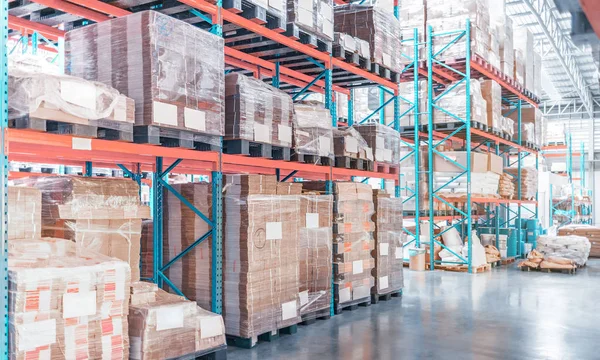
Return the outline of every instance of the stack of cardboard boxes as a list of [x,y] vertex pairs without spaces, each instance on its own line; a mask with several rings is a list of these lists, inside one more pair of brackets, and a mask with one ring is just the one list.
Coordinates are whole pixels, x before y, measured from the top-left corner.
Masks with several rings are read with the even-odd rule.
[[295,25],[303,31],[324,41],[331,41],[334,37],[333,14],[333,0],[310,0],[306,1],[292,0],[287,0],[287,19],[288,23]]
[[383,124],[371,123],[372,124],[356,125],[354,127],[364,139],[369,147],[373,150],[375,162],[398,166],[400,161],[400,133],[391,127]]
[[331,117],[329,110],[324,108],[323,105],[315,101],[302,101],[294,104],[295,118],[293,125],[293,133],[294,151],[300,155],[308,155],[322,157],[327,157],[333,159],[334,155],[332,126]]
[[334,150],[335,157],[359,159],[373,161],[373,150],[368,145],[366,141],[354,127],[347,127],[349,128],[335,129],[333,130]]

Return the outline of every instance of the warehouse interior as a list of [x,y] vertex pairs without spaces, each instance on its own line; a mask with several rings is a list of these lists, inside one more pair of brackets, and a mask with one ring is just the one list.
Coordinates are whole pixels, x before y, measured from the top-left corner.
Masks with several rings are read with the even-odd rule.
[[600,142],[600,2],[588,0],[2,0],[2,29],[0,157],[3,302],[2,356],[7,359],[213,360],[258,359],[439,359],[444,358],[509,359],[593,359],[598,316],[591,309],[600,290],[593,284],[600,272],[600,195],[595,189]]

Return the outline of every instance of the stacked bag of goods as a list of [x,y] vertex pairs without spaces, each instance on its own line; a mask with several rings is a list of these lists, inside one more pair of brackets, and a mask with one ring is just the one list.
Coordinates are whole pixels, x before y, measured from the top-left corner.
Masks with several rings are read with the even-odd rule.
[[294,117],[294,108],[292,100],[288,94],[257,79],[245,76],[241,74],[233,73],[225,76],[225,139],[240,139],[283,147],[292,148],[292,125]]
[[[135,125],[151,125],[189,131],[185,139],[190,147],[196,141],[218,145],[224,132],[224,39],[185,22],[155,11],[143,11],[137,13],[74,29],[65,35],[65,73],[110,85],[135,101]],[[139,140],[150,141],[144,137],[158,137],[158,129],[150,127]]]
[[[333,0],[308,0],[304,1],[296,0],[287,0],[287,18],[288,24],[292,24],[309,34],[317,37],[324,41],[331,41],[334,39],[333,12]],[[295,32],[292,36],[299,36]],[[315,46],[318,44],[312,44]]]
[[[455,116],[466,121],[467,114],[466,97],[466,83],[462,82],[435,103],[438,106],[446,111],[434,108],[433,113],[433,123],[454,123],[459,122]],[[470,101],[471,105],[470,114],[470,120],[484,124],[488,124],[487,115],[487,104],[482,94],[481,84],[479,80],[472,79],[470,82]],[[449,115],[448,112],[456,116]]]
[[[289,326],[300,322],[299,303],[298,245],[300,202],[300,197],[296,195],[278,195],[278,183],[275,176],[259,175],[226,175],[224,189],[223,279],[223,312],[227,334],[248,339],[255,339],[259,335]],[[286,188],[281,191],[287,194],[294,193],[300,194],[302,184],[282,183]]]
[[499,186],[499,192],[498,192],[501,197],[507,199],[513,199],[515,195],[516,191],[515,185],[513,180],[514,180],[512,176],[508,174],[503,173],[500,177]]
[[[469,252],[468,249],[469,246],[466,240],[464,244],[455,226],[449,229],[447,228],[442,229],[443,233],[442,236],[443,243],[445,247],[439,252],[439,256],[446,266],[458,266],[463,260],[469,260],[468,257]],[[471,237],[472,241],[472,258],[471,263],[472,267],[476,267],[487,264],[485,249],[474,230]]]
[[556,256],[545,254],[537,250],[532,250],[528,255],[527,259],[519,263],[518,266],[520,268],[525,267],[533,269],[575,269],[577,265],[576,261],[568,258]]
[[381,190],[373,190],[373,198],[375,210],[373,217],[375,228],[374,236],[375,244],[372,254],[375,259],[375,267],[372,271],[375,281],[375,285],[372,289],[372,294],[381,295],[397,292],[403,288],[403,254],[402,247],[405,241],[406,235],[403,231],[403,209],[402,198],[393,198],[387,193]]
[[[531,200],[535,199],[537,191],[538,181],[538,172],[536,168],[530,167],[521,168],[521,200]],[[506,168],[505,171],[511,175],[512,175],[515,182],[517,181],[518,172],[518,168]],[[515,184],[516,195],[518,196],[518,190],[519,184]]]
[[373,161],[373,150],[368,145],[364,138],[361,135],[354,127],[349,127],[345,128],[333,129],[334,154],[336,158],[341,157],[347,157],[355,159],[361,159]]
[[334,155],[332,122],[329,110],[324,108],[321,103],[314,101],[303,101],[294,104],[295,119],[293,125],[293,146],[296,154],[304,156],[309,156],[326,157],[333,159]]
[[557,236],[544,235],[537,238],[537,250],[546,257],[564,258],[572,261],[579,266],[583,266],[587,262],[591,248],[590,241],[585,237],[575,235]]
[[564,226],[558,229],[558,236],[575,235],[585,237],[589,240],[591,245],[589,257],[600,257],[600,227],[590,225],[580,224],[577,225],[570,225]]
[[[348,34],[369,42],[371,53],[371,61],[384,67],[392,71],[399,73],[403,68],[401,58],[398,53],[402,46],[401,29],[401,24],[393,15],[393,14],[382,9],[371,5],[362,5],[352,4],[348,5],[336,6],[334,10],[335,18],[335,31]],[[362,24],[362,26],[357,26],[357,24]]]
[[485,246],[486,259],[487,263],[492,263],[501,260],[501,254],[499,250],[493,245],[485,245],[484,248]]
[[393,129],[392,127],[381,124],[371,123],[372,124],[358,125],[352,127],[357,130],[364,139],[369,147],[373,150],[375,162],[382,163],[393,165],[399,165],[400,159],[400,146],[401,144],[399,132]]

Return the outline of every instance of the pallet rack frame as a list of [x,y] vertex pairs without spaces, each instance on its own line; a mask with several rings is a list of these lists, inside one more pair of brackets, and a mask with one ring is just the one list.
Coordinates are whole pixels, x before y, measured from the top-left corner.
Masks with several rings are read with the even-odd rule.
[[[565,145],[564,149],[566,150],[565,156],[566,164],[566,174],[570,188],[570,195],[564,199],[556,203],[554,203],[553,193],[554,191],[552,183],[550,183],[550,213],[551,225],[554,224],[554,215],[566,216],[566,221],[562,222],[559,222],[558,227],[573,223],[576,214],[575,207],[573,175],[573,152],[572,135],[569,133],[565,133]],[[570,203],[570,210],[567,211],[557,208],[564,203]],[[583,151],[580,155],[583,159]],[[560,147],[561,151],[564,147]]]

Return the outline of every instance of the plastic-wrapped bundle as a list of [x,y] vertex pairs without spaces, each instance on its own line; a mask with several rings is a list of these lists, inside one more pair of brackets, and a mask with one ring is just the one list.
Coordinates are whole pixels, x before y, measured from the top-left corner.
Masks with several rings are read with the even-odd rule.
[[513,199],[516,191],[515,184],[514,184],[512,176],[511,176],[507,174],[503,174],[500,176],[499,189],[499,195],[503,198],[509,199]]
[[[469,0],[448,2],[447,0],[427,0],[426,4],[427,14],[427,25],[432,26],[434,33],[442,33],[447,31],[460,30],[466,29],[466,20],[469,19],[471,23],[471,49],[472,55],[477,54],[487,60],[489,56],[490,42],[490,20],[487,0]],[[437,59],[448,59],[465,58],[466,37],[464,37],[442,52]],[[432,47],[433,53],[437,53],[447,46],[457,36],[458,35],[438,36],[434,37]]]
[[332,125],[331,116],[329,110],[324,108],[322,104],[314,101],[294,103],[295,118],[293,130],[294,134],[294,149],[296,153],[306,155],[312,155],[334,158]]
[[375,285],[372,289],[372,293],[381,295],[396,292],[403,288],[403,257],[402,246],[405,241],[406,235],[403,231],[403,209],[402,198],[391,198],[390,195],[380,190],[373,190],[373,197],[375,213],[373,215],[373,221],[375,224],[374,238],[375,242],[375,247],[372,253],[375,260],[375,267],[372,271],[375,281]]
[[537,245],[536,249],[546,257],[558,257],[573,260],[577,265],[582,266],[587,262],[589,255],[591,246],[589,240],[585,237],[573,235],[561,236],[542,235],[537,238]]
[[76,249],[72,241],[60,239],[42,239],[38,240],[10,240],[9,245],[9,270],[8,274],[9,290],[9,359],[73,359],[77,358],[96,359],[129,359],[128,323],[127,319],[129,298],[130,271],[127,263],[95,253]]
[[600,238],[600,227],[590,225],[578,224],[573,224],[562,227],[558,229],[558,235],[564,236],[565,235],[574,235],[586,237],[590,241],[591,247],[589,257],[600,257],[600,241],[597,240]]
[[[425,21],[426,15],[425,0],[399,0],[398,3],[399,8],[402,39],[414,39],[414,29],[417,28],[418,32],[418,37],[417,42],[421,44],[425,43],[426,35]],[[402,43],[402,54],[406,55],[414,59],[414,41],[406,41]],[[418,56],[419,60],[425,60],[425,47],[420,45],[418,49]],[[408,64],[413,63],[407,58],[402,55],[401,62],[404,64]]]
[[38,188],[42,193],[42,236],[67,238],[76,242],[79,247],[126,261],[131,265],[131,277],[133,281],[139,280],[140,242],[143,218],[150,218],[149,208],[140,203],[137,183],[127,179],[113,179],[65,177],[36,177],[20,179],[16,182]]
[[299,196],[289,195],[275,195],[277,181],[275,176],[255,175],[227,175],[224,198],[224,313],[227,334],[247,338],[255,337],[266,332],[270,332],[299,322],[298,243],[300,200]]
[[373,160],[373,152],[359,132],[353,127],[335,129],[333,130],[334,150],[335,157],[349,157],[359,159]]
[[468,183],[466,174],[458,177],[459,173],[439,172],[434,172],[434,189],[437,189],[446,184],[448,184],[443,188],[436,193],[444,197],[453,198],[466,199],[466,195],[469,188],[472,196],[494,197],[498,197],[498,190],[500,178],[500,175],[489,171],[484,173],[476,172],[471,172],[471,183]]
[[534,42],[533,35],[526,26],[521,26],[513,23],[513,25],[515,56],[515,67],[517,62],[517,55],[519,58],[520,65],[522,72],[522,81],[516,80],[522,84],[527,90],[534,91]]
[[300,315],[310,314],[322,310],[329,310],[331,302],[332,235],[333,197],[329,195],[303,194],[300,198],[300,223],[298,244],[299,270],[299,285]]
[[[406,156],[413,150],[407,146],[401,146],[400,157],[405,159],[400,164],[400,195],[405,201],[403,205],[405,211],[415,211],[415,201],[413,192],[410,189],[414,190],[416,181],[415,178],[415,156]],[[428,180],[426,163],[427,151],[424,146],[419,146],[419,171],[418,180],[420,185],[419,192],[422,195],[419,202],[421,210],[425,210],[429,208],[424,204],[427,197],[426,195]]]
[[41,216],[42,210],[41,192],[37,189],[29,187],[8,186],[8,191],[8,239],[38,239],[41,237],[42,225],[42,220]]
[[382,9],[368,5],[359,5],[354,4],[350,5],[335,6],[335,31],[349,34],[369,42],[371,53],[371,60],[376,63],[396,72],[400,72],[403,68],[401,58],[399,51],[402,45],[401,38],[401,29],[400,22],[390,13],[386,12]]
[[369,42],[353,36],[344,33],[336,32],[334,34],[334,45],[340,45],[346,51],[359,54],[359,56],[370,59],[370,47]]
[[373,124],[357,125],[353,126],[362,136],[365,140],[370,148],[373,149],[375,161],[389,164],[398,165],[400,161],[400,133],[389,126],[381,124],[371,123]]
[[515,129],[514,120],[511,119],[506,117],[502,117],[502,125],[503,123],[502,130],[503,132],[511,136],[512,137],[514,137],[514,133]]
[[292,147],[292,124],[294,116],[292,99],[288,94],[267,84],[260,80],[236,73],[226,75],[225,81],[226,109],[225,116],[225,137],[233,139],[241,139],[285,147]]
[[[405,101],[399,101],[399,110],[400,114],[407,114],[400,118],[400,126],[414,126],[416,117],[414,110],[408,111],[413,106]],[[421,79],[418,83],[418,101],[419,113],[424,113],[427,111],[428,101],[427,81]],[[414,84],[413,80],[408,82],[401,82],[398,86],[398,94],[409,100],[413,101],[415,96],[414,91]],[[426,116],[425,118],[421,121],[426,121]]]
[[292,23],[308,33],[318,37],[322,37],[327,40],[331,41],[334,37],[333,14],[333,0],[309,0],[305,1],[295,0],[287,0],[287,19],[288,23]]
[[[359,123],[369,116],[369,122],[382,122],[380,118],[380,112],[373,112],[380,107],[380,96],[383,91],[384,101],[388,101],[391,97],[391,95],[386,93],[377,86],[371,86],[369,87],[363,87],[354,89],[354,123]],[[384,122],[387,124],[391,124],[394,118],[393,113],[390,109],[384,109]]]
[[509,16],[503,15],[495,18],[495,29],[498,34],[497,38],[499,42],[499,52],[501,65],[500,69],[503,73],[511,78],[514,76],[514,53],[512,21]]
[[[545,123],[542,112],[538,109],[533,107],[525,107],[521,109],[522,141],[527,141],[532,142],[538,145],[542,143],[542,133]],[[509,116],[515,121],[515,133],[518,134],[519,129],[517,129],[518,117],[518,111],[513,111]],[[561,133],[561,137],[563,137],[565,133]]]
[[8,83],[9,87],[9,119],[15,119],[23,117],[35,118],[87,125],[95,125],[97,120],[134,123],[134,101],[113,88],[99,82],[85,80],[74,76],[60,75],[26,71],[19,67],[11,67]]
[[[535,198],[537,192],[538,180],[538,171],[533,167],[526,167],[521,169],[521,200],[531,200]],[[512,175],[515,180],[518,174],[518,168],[505,168],[504,171]],[[515,189],[517,189],[517,195],[518,193],[518,184],[515,184]]]
[[533,60],[534,64],[533,69],[534,73],[533,78],[533,82],[534,84],[531,90],[536,96],[541,96],[543,90],[542,85],[542,58],[540,54],[534,51],[533,56]]
[[[467,110],[466,99],[466,83],[462,82],[438,101],[435,103],[440,107],[466,121]],[[484,124],[488,124],[487,115],[487,104],[482,95],[481,84],[479,80],[471,79],[470,84],[470,88],[471,116],[470,121],[475,121]],[[456,118],[438,109],[434,108],[433,113],[433,123],[453,123],[458,121]]]
[[481,89],[482,95],[486,103],[488,126],[496,129],[500,130],[502,126],[502,88],[496,81],[492,80],[482,80],[481,83]]
[[[224,60],[223,39],[170,16],[152,11],[145,11],[78,28],[67,33],[65,37],[65,73],[107,84],[135,100],[135,125],[155,125],[189,130],[195,132],[213,135],[224,135]],[[204,142],[219,142],[211,137]]]
[[131,345],[131,359],[153,360],[191,356],[198,352],[213,349],[225,345],[225,336],[223,320],[221,316],[202,309],[193,302],[179,296],[167,293],[154,287],[154,301],[139,304],[130,306],[129,325],[129,333]]

